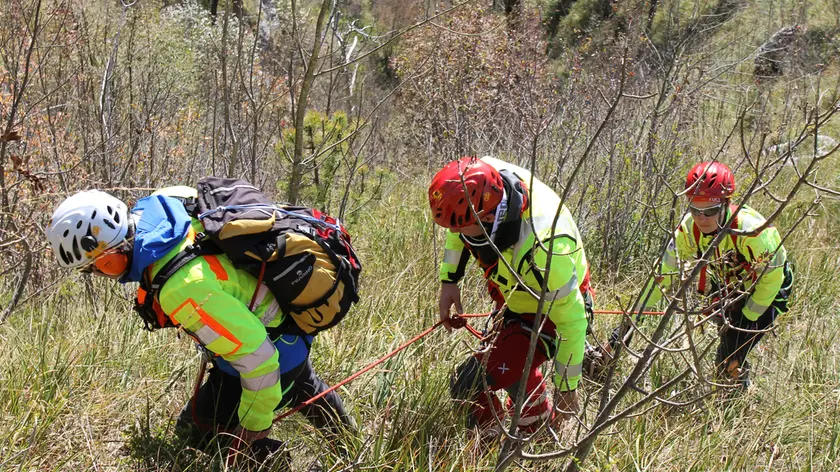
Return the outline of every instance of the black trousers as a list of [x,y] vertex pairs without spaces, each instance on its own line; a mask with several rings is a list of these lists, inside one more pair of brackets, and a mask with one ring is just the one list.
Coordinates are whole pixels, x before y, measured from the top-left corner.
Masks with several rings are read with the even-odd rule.
[[[238,423],[238,408],[242,390],[239,378],[228,374],[214,366],[210,371],[207,379],[196,394],[184,408],[179,416],[179,422],[195,423],[197,419],[199,429],[206,429],[218,426],[231,431]],[[322,398],[298,411],[314,426],[326,434],[337,435],[342,429],[355,430],[353,419],[347,415],[342,401],[336,392],[331,392]],[[318,376],[313,369],[308,357],[306,362],[282,375],[280,383],[286,391],[278,407],[294,407],[322,392],[329,388]],[[195,402],[195,414],[197,418],[193,418],[193,402]]]
[[[738,329],[727,329],[720,337],[720,341],[716,354],[716,367],[721,374],[736,368],[740,368],[746,371],[750,367],[746,359],[748,354],[764,336],[767,332],[755,333],[745,332]],[[743,299],[729,308],[725,314],[731,325],[738,328],[754,331],[764,331],[771,327],[778,316],[788,310],[788,300],[790,296],[793,276],[790,268],[786,264],[784,281],[774,301],[756,321],[751,321],[742,316],[742,310],[747,298]]]

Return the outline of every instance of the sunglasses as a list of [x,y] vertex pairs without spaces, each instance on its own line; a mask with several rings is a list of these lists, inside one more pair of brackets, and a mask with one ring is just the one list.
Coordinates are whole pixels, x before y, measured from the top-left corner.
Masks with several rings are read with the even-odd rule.
[[688,206],[689,211],[692,215],[696,217],[701,215],[707,217],[712,217],[718,215],[722,211],[724,204],[714,206],[705,208],[698,208],[691,205]]
[[90,263],[78,270],[82,273],[92,274],[94,273],[110,277],[114,277],[122,275],[128,268],[128,255],[118,249],[105,252],[96,258]]

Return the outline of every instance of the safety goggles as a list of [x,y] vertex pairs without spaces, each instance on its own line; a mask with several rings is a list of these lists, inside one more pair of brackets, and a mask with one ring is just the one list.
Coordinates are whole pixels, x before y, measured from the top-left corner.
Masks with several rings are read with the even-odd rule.
[[111,249],[99,255],[95,259],[85,266],[79,269],[80,273],[97,274],[109,277],[116,277],[122,275],[128,268],[128,258],[127,254],[119,249]]
[[688,206],[689,211],[693,216],[697,216],[712,217],[717,216],[722,210],[724,206],[723,203],[715,206],[704,208],[698,208],[691,205]]

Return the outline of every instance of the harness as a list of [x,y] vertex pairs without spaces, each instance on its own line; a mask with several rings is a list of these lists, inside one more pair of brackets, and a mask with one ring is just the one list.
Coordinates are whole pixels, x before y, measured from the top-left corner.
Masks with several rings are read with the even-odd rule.
[[540,343],[547,358],[554,358],[558,347],[558,341],[554,324],[546,315],[543,315],[544,323],[542,330],[538,330],[539,327],[535,326],[533,319],[526,318],[522,315],[505,310],[503,314],[503,320],[502,325],[506,327],[513,324],[517,325],[526,332],[530,333],[537,332]]
[[[752,270],[752,266],[748,261],[738,250],[737,241],[738,235],[730,231],[729,235],[733,245],[737,266],[751,275],[754,282],[756,277]],[[696,260],[702,259],[702,252],[700,248],[700,241],[702,237],[702,233],[695,221],[692,220],[692,233],[694,240],[696,251]],[[701,270],[698,282],[698,292],[705,293],[707,282],[707,273],[708,265],[704,265]],[[728,227],[731,231],[739,229],[739,220],[736,214]],[[720,259],[721,257],[719,246],[715,248],[716,258]],[[734,215],[737,210],[736,205],[730,205],[729,209]]]

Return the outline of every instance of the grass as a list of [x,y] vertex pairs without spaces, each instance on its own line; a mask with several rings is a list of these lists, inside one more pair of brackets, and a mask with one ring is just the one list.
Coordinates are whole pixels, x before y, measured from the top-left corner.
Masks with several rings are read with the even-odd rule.
[[[0,329],[7,359],[0,366],[0,445],[0,470],[222,470],[221,455],[213,457],[184,449],[172,435],[172,420],[188,397],[198,358],[188,339],[178,340],[172,332],[145,333],[119,292],[97,281],[97,292],[111,301],[96,308],[73,292],[82,282],[72,275],[63,289],[20,312]],[[725,406],[715,396],[694,408],[678,410],[658,409],[642,417],[622,421],[598,439],[593,456],[583,465],[586,470],[756,470],[770,467],[782,470],[832,470],[840,466],[838,408],[840,381],[835,333],[840,331],[840,290],[833,276],[840,261],[836,249],[840,239],[828,229],[838,215],[837,205],[827,205],[825,216],[815,220],[788,245],[797,262],[797,292],[792,311],[781,319],[778,337],[764,340],[753,356],[756,382],[749,394]],[[470,432],[462,430],[449,405],[448,375],[475,342],[464,330],[451,335],[439,331],[339,391],[364,432],[352,447],[360,466],[380,470],[491,470],[495,454],[482,454]],[[363,299],[344,323],[319,337],[312,352],[316,368],[328,382],[336,382],[397,346],[436,320],[436,257],[430,224],[419,191],[408,199],[393,194],[352,227],[365,266]],[[312,457],[320,457],[327,465],[344,462],[327,454],[317,433],[301,419],[291,418],[275,428],[274,436],[287,441],[297,464],[304,467]],[[466,311],[486,310],[478,278],[468,279],[464,293]],[[614,287],[598,287],[602,298],[635,287],[626,279]],[[598,318],[595,329],[603,332],[616,321],[613,317]],[[591,394],[596,387],[587,380],[584,390]],[[671,370],[662,364],[663,376]]]
[[[0,329],[4,357],[0,365],[0,470],[151,471],[224,470],[223,453],[205,454],[186,448],[173,434],[173,420],[189,396],[199,357],[189,339],[178,339],[172,330],[146,334],[130,307],[133,294],[106,281],[95,281],[89,293],[82,278],[70,274],[62,286],[19,309]],[[796,285],[791,311],[780,319],[777,336],[768,336],[751,355],[756,383],[746,395],[724,404],[717,395],[693,407],[655,409],[645,415],[621,421],[599,437],[584,470],[840,470],[840,349],[836,340],[840,327],[840,286],[835,275],[840,264],[840,201],[827,198],[818,210],[819,216],[807,219],[785,246],[796,263]],[[353,217],[351,231],[364,266],[362,299],[348,318],[316,339],[312,360],[321,377],[331,384],[345,378],[437,321],[437,266],[441,256],[442,234],[434,229],[424,201],[425,177],[400,182],[400,187]],[[493,470],[498,449],[482,446],[452,411],[449,395],[449,374],[476,343],[463,329],[451,335],[439,330],[339,391],[362,433],[349,444],[358,470],[417,471]],[[323,438],[304,421],[294,415],[275,427],[272,435],[287,442],[297,469],[304,470],[315,459],[338,471],[349,462],[326,451]],[[642,260],[637,261],[620,274],[593,281],[598,292],[598,308],[617,308],[616,296],[625,304],[638,289]],[[461,291],[467,313],[489,310],[480,277],[472,270]],[[672,357],[657,362],[645,384],[658,385],[677,372]],[[837,189],[839,154],[824,164],[819,180]],[[585,416],[591,422],[599,386],[585,379],[582,392],[589,401]],[[594,331],[603,338],[619,320],[606,314],[595,319]],[[518,463],[517,470],[558,470],[564,465],[563,459],[540,464]],[[780,229],[790,228],[801,208],[794,204],[776,223]],[[749,24],[762,9],[755,1],[731,28]],[[773,208],[771,199],[758,197],[750,204],[764,212]],[[822,130],[840,140],[837,120]],[[696,144],[707,155],[713,155],[715,142]],[[813,15],[828,22],[823,1]],[[814,196],[804,191],[795,204],[807,204]],[[535,451],[550,452],[551,444],[537,444]],[[707,331],[701,341],[713,343],[716,337]],[[576,432],[569,427],[561,433],[567,438]],[[782,179],[789,184],[792,171]],[[836,76],[836,64],[828,69]]]

